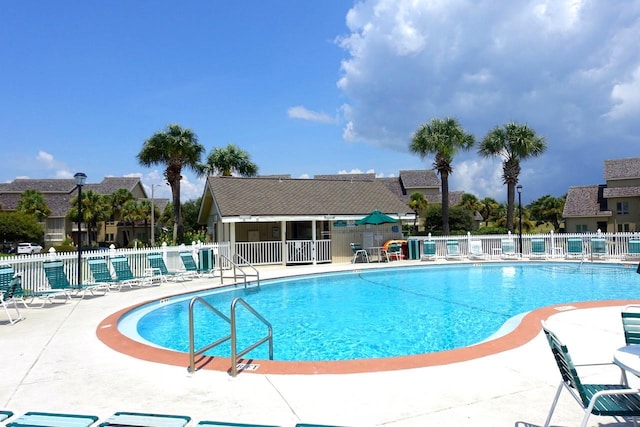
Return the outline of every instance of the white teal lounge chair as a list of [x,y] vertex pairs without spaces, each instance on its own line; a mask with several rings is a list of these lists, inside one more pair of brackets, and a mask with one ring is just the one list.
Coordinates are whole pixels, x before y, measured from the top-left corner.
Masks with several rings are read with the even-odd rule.
[[0,422],[1,422],[13,416],[13,412],[11,411],[4,410],[0,410]]
[[103,290],[102,295],[105,295],[108,290],[109,286],[107,283],[95,283],[87,284],[71,285],[64,270],[64,265],[62,260],[53,260],[51,261],[44,261],[43,264],[46,278],[52,290],[63,290],[73,295],[81,295],[82,299],[85,296],[87,291],[91,293],[92,296],[95,296],[94,290]]
[[607,246],[605,238],[591,238],[591,253],[592,259],[603,259],[607,258],[608,253],[607,252]]
[[204,274],[210,274],[210,271],[204,271],[200,270],[193,257],[190,252],[180,252],[180,257],[182,262],[185,269],[184,276],[191,276],[200,277]]
[[501,258],[506,259],[517,259],[518,255],[515,250],[515,243],[513,239],[501,239]]
[[446,251],[447,249],[446,258],[448,260],[458,260],[462,259],[462,255],[460,251],[459,245],[459,241],[457,240],[447,240],[446,243]]
[[8,427],[88,427],[95,423],[98,419],[98,416],[89,415],[54,413],[42,412],[28,412],[5,425]]
[[546,249],[546,241],[542,238],[531,238],[531,251],[529,257],[531,259],[546,259],[548,255]]
[[640,344],[640,305],[629,305],[623,308],[621,312],[621,318],[624,332],[625,342],[627,345],[636,344]]
[[115,274],[118,285],[117,286],[118,290],[121,290],[122,286],[128,286],[131,288],[134,286],[140,286],[153,284],[151,277],[143,276],[135,276],[132,271],[128,262],[128,258],[122,255],[109,258]]
[[487,258],[487,255],[484,253],[481,240],[475,239],[469,240],[469,249],[468,258],[475,260],[483,260]]
[[[8,318],[10,324],[14,324],[19,321],[24,319],[21,314],[18,307],[17,302],[20,301],[26,306],[23,297],[23,291],[21,285],[21,277],[18,275],[14,275],[8,285],[0,284],[0,305],[4,310]],[[10,306],[12,306],[16,312],[17,316],[14,320],[9,311]]]
[[576,258],[582,258],[584,254],[583,242],[581,238],[569,238],[567,241],[567,250],[566,257],[567,259]]
[[362,262],[369,262],[369,259],[367,251],[363,249],[361,244],[355,243],[351,243],[350,245],[353,255],[351,262],[353,263]]
[[152,269],[155,276],[159,276],[163,282],[167,282],[169,280],[175,281],[180,280],[185,280],[185,272],[181,271],[169,271],[164,261],[162,254],[158,253],[151,253],[147,255],[147,259]]
[[90,258],[87,260],[93,279],[95,283],[106,284],[109,290],[112,287],[118,287],[118,283],[117,279],[113,277],[110,270],[106,259],[102,257],[97,258]]
[[183,427],[191,421],[191,417],[182,415],[157,414],[149,413],[122,412],[117,412],[102,423],[97,427],[119,427],[123,426],[146,427]]
[[630,388],[624,384],[613,383],[609,384],[585,384],[579,376],[577,368],[582,368],[607,365],[611,366],[613,363],[584,365],[574,365],[567,348],[554,333],[549,330],[543,322],[542,327],[561,375],[561,380],[556,392],[553,402],[543,427],[548,427],[562,390],[566,389],[581,407],[585,411],[581,426],[586,427],[590,415],[621,417],[633,417],[635,422],[635,418],[640,416],[640,390]]
[[435,260],[436,258],[436,242],[432,240],[426,240],[424,241],[423,242],[423,252],[421,258],[421,260]]
[[623,257],[624,260],[636,260],[640,259],[640,240],[636,239],[630,239],[628,244],[628,248],[627,252]]

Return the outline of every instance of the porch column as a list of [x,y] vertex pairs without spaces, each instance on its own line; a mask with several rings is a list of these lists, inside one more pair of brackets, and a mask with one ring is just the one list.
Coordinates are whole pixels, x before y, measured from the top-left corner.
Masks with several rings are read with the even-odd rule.
[[230,222],[229,233],[230,251],[229,256],[231,260],[234,260],[235,251],[236,247],[235,248],[236,238],[236,222],[232,222],[231,224]]
[[286,266],[287,262],[288,252],[287,254],[286,232],[287,222],[283,220],[280,223],[281,236],[280,234],[281,241],[281,262],[283,266]]
[[316,222],[318,222],[314,219],[313,221],[312,219],[312,239],[311,256],[313,265],[317,265],[316,248],[317,243]]

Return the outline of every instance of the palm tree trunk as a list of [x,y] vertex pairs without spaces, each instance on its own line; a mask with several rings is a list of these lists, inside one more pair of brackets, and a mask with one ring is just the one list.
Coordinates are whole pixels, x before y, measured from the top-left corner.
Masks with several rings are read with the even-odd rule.
[[448,177],[448,171],[442,170],[438,172],[440,172],[442,184],[442,210],[443,230],[443,234],[446,236],[450,234],[449,223],[449,200]]
[[507,197],[507,225],[508,231],[513,232],[514,228],[514,207],[515,183],[510,180],[507,184],[507,193],[508,191]]

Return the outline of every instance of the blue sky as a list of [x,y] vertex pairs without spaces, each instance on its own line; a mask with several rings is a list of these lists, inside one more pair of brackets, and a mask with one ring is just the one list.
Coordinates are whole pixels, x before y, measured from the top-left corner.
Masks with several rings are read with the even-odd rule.
[[[64,1],[54,2],[26,0],[4,2],[0,23],[0,111],[1,183],[18,178],[59,178],[85,171],[90,182],[100,182],[104,176],[140,176],[146,186],[162,182],[162,168],[143,168],[135,160],[146,139],[172,122],[194,130],[207,152],[232,142],[248,152],[263,174],[289,174],[295,178],[346,172],[373,172],[380,176],[397,176],[399,170],[432,168],[433,157],[422,159],[408,152],[411,135],[420,125],[435,117],[454,117],[479,140],[493,127],[512,121],[528,124],[547,140],[548,150],[541,158],[524,161],[520,178],[525,203],[547,194],[562,196],[569,186],[603,183],[603,160],[640,156],[640,1],[516,0],[509,2],[476,2],[460,0],[274,0],[266,2],[255,0],[169,2],[161,0]],[[499,160],[481,159],[474,150],[455,156],[449,188],[506,201]],[[182,187],[184,201],[202,195],[203,180],[185,171]],[[169,197],[168,187],[161,185],[155,189],[156,197]]]

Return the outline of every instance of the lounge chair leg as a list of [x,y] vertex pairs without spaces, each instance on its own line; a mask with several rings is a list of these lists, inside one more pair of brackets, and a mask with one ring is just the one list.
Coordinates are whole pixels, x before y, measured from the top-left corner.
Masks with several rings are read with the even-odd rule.
[[564,387],[562,381],[558,387],[558,388],[556,393],[551,407],[549,413],[545,422],[544,427],[549,427],[551,418],[552,416],[558,401],[561,392],[563,387]]

